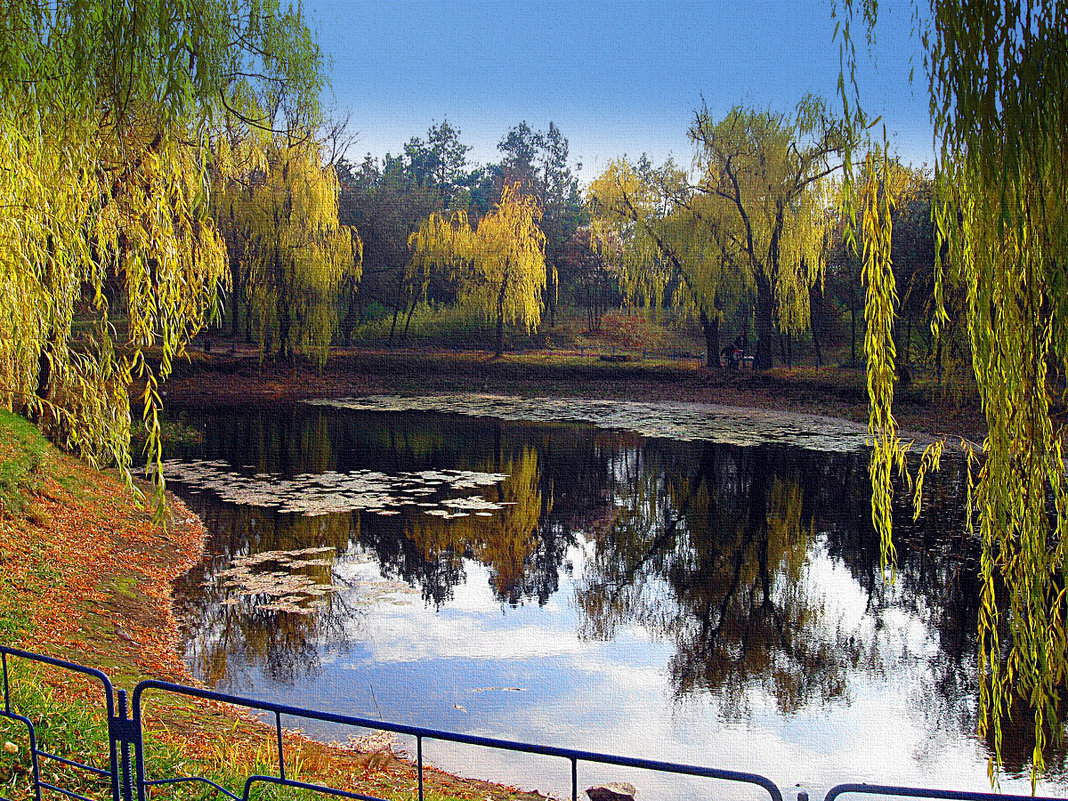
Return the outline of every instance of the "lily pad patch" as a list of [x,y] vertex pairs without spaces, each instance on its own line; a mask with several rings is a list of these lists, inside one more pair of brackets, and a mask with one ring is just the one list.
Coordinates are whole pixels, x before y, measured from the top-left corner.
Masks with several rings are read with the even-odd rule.
[[363,512],[387,517],[397,515],[404,506],[420,508],[444,518],[462,511],[494,511],[503,507],[476,494],[433,500],[434,496],[482,491],[500,484],[508,478],[507,474],[457,470],[426,470],[392,475],[367,469],[347,472],[327,471],[317,474],[302,473],[291,478],[260,472],[251,475],[239,471],[219,460],[191,460],[168,459],[163,464],[164,475],[170,480],[181,482],[192,490],[209,490],[224,501],[242,505],[274,509],[279,512],[309,516]]

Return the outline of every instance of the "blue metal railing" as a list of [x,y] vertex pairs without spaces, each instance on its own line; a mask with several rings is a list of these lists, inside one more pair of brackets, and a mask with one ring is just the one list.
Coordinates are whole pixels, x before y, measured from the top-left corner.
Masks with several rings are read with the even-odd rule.
[[[111,787],[111,795],[114,801],[123,801],[120,796],[118,747],[120,741],[114,735],[113,721],[117,721],[114,692],[109,678],[101,671],[66,661],[0,645],[0,665],[2,669],[3,691],[3,709],[0,716],[21,722],[27,726],[35,799],[41,801],[41,789],[50,790],[81,801],[94,801],[79,794],[41,780],[40,757],[109,779]],[[13,710],[10,684],[9,657],[16,657],[78,673],[100,682],[105,701],[109,735],[109,769],[107,770],[68,759],[39,748],[34,724],[31,720]],[[129,758],[128,750],[124,745],[122,749],[123,758],[122,762],[128,776]],[[120,708],[125,718],[125,691],[120,691]],[[125,801],[131,800],[128,794]]]
[[[80,801],[99,801],[41,779],[40,757],[108,779],[112,801],[148,801],[150,788],[193,783],[205,784],[234,801],[248,801],[256,784],[282,786],[360,801],[383,801],[375,796],[300,780],[287,776],[282,717],[286,717],[389,732],[414,738],[416,743],[415,765],[419,801],[424,799],[423,741],[428,739],[562,759],[571,763],[571,801],[578,801],[578,763],[591,763],[732,782],[762,789],[774,801],[783,801],[783,794],[771,780],[758,774],[600,753],[450,732],[286,705],[155,680],[144,680],[133,689],[132,710],[128,709],[126,691],[114,690],[108,677],[100,671],[71,662],[0,645],[3,688],[3,706],[0,717],[18,721],[27,726],[32,767],[33,787],[36,801],[41,801],[41,790],[49,790]],[[147,777],[142,715],[146,691],[183,696],[241,707],[272,717],[277,759],[277,775],[258,774],[247,777],[241,796],[207,778],[193,775],[155,778]],[[82,674],[101,684],[106,709],[109,757],[107,770],[59,756],[39,748],[34,722],[13,708],[8,660],[10,656]],[[928,799],[939,801],[1063,801],[1058,799],[976,792],[848,783],[831,787],[822,801],[836,801],[841,795],[856,794]],[[797,801],[808,801],[807,793],[799,792]]]
[[[273,715],[278,754],[278,776],[251,776],[246,783],[244,794],[240,796],[214,785],[236,801],[247,801],[252,783],[265,782],[314,790],[350,798],[366,799],[370,797],[326,787],[296,782],[286,778],[281,716],[383,731],[414,737],[416,741],[416,763],[419,799],[423,800],[423,740],[429,739],[564,759],[570,761],[572,801],[578,801],[577,767],[579,762],[588,762],[750,784],[764,789],[773,801],[784,801],[780,791],[772,781],[757,774],[645,759],[627,757],[457,733],[360,717],[337,714],[262,701],[155,680],[146,680],[137,685],[133,695],[134,720],[140,719],[143,692],[152,689],[239,706]],[[150,779],[142,772],[143,753],[137,750],[139,801],[146,801],[143,788],[184,781],[196,781],[199,777],[183,777],[175,779]]]
[[986,801],[993,798],[999,801],[1050,801],[1041,797],[1026,795],[996,794],[899,786],[856,783],[845,783],[837,785],[827,792],[824,801],[835,801],[840,796],[850,794],[875,795],[908,798],[935,799],[942,801]]

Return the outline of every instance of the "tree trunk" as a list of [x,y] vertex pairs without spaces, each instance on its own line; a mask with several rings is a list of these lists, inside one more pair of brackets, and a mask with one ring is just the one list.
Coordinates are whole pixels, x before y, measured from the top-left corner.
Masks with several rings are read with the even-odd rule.
[[391,347],[394,343],[395,333],[400,309],[395,305],[394,310],[388,343]]
[[912,318],[909,314],[906,319],[906,332],[903,352],[904,356],[903,362],[907,367],[910,363],[910,354],[911,338]]
[[418,302],[419,296],[414,297],[414,298],[406,316],[405,326],[401,336],[403,342],[407,341],[410,323]]
[[821,315],[824,309],[822,296],[814,285],[809,291],[810,307],[810,327],[814,351],[816,369],[821,367],[823,363],[823,359],[818,335],[816,321]]
[[284,299],[286,294],[284,292],[279,294],[278,310],[279,316],[278,326],[279,334],[279,341],[278,356],[280,360],[285,360],[290,352],[289,337],[291,323],[288,304]]
[[772,344],[774,339],[773,320],[774,303],[771,284],[767,277],[758,272],[756,276],[757,295],[756,312],[756,329],[757,339],[754,365],[757,370],[770,369],[773,365],[773,357]]
[[850,367],[857,367],[856,348],[856,310],[855,305],[851,309],[851,352]]
[[940,331],[937,339],[935,356],[937,383],[941,385],[943,377],[942,352],[942,334]]
[[497,303],[496,331],[495,346],[495,357],[501,357],[503,353],[504,300],[506,295],[507,277],[502,283],[498,296]]
[[711,321],[703,308],[700,314],[700,321],[705,338],[706,348],[706,367],[710,369],[716,369],[721,368],[720,357],[719,334],[719,323],[718,316],[714,314]]
[[235,283],[233,291],[231,295],[231,326],[230,334],[231,338],[235,340],[239,337],[240,331],[239,313],[240,301],[240,292],[239,285]]

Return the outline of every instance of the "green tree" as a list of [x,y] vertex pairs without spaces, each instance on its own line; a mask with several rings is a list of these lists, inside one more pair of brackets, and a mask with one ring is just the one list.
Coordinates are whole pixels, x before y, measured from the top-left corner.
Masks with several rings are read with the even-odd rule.
[[426,141],[414,136],[404,147],[411,176],[418,187],[430,186],[438,192],[443,207],[448,208],[452,199],[469,180],[472,174],[464,169],[468,164],[466,154],[471,148],[459,141],[460,131],[452,127],[446,119],[439,124],[434,124],[428,129]]
[[[144,383],[141,399],[149,432],[149,457],[159,462],[160,384],[189,340],[217,308],[217,288],[227,275],[224,245],[209,216],[204,169],[211,159],[209,145],[221,119],[239,117],[265,127],[273,122],[260,108],[300,109],[311,119],[316,113],[322,59],[298,10],[281,8],[275,0],[209,0],[189,7],[159,0],[8,2],[0,21],[0,159],[0,330],[0,395],[5,406],[30,411],[63,444],[95,462],[113,461],[126,471],[130,465],[128,389],[136,377]],[[145,358],[148,348],[159,349],[158,367]],[[74,338],[76,312],[86,336]]]
[[407,309],[410,317],[422,297],[422,285],[415,287],[408,282],[407,268],[410,262],[408,239],[429,215],[442,208],[441,196],[434,186],[417,184],[405,157],[387,155],[379,161],[367,156],[357,169],[342,161],[338,169],[341,186],[339,220],[358,229],[364,245],[363,268],[359,293],[347,297],[346,312],[342,322],[342,333],[346,342],[351,341],[351,332],[360,316],[360,309],[376,302],[392,311],[391,344],[395,336],[399,315]]
[[[994,732],[995,752],[1000,763],[1001,727],[1016,699],[1025,699],[1034,719],[1033,779],[1041,768],[1048,735],[1060,736],[1059,709],[1068,669],[1065,580],[1068,551],[1068,476],[1065,471],[1064,445],[1068,431],[1063,409],[1068,361],[1068,175],[1066,171],[1068,116],[1068,44],[1063,3],[1053,0],[1014,2],[931,0],[924,34],[933,120],[938,143],[936,212],[939,242],[948,255],[936,274],[936,300],[943,297],[947,281],[963,288],[971,364],[988,429],[977,466],[972,494],[976,530],[982,541],[980,635],[980,730]],[[886,475],[903,461],[892,415],[896,352],[891,334],[898,292],[890,260],[892,191],[859,189],[856,206],[865,212],[865,251],[868,317],[876,324],[867,342],[872,430],[878,441],[872,474],[877,523],[887,543],[892,533],[884,499],[889,490]],[[855,56],[848,40],[853,3],[845,2],[846,73],[855,74]],[[842,94],[857,123],[864,121],[856,100],[855,92]],[[877,5],[865,3],[862,11],[870,32],[876,20]],[[942,302],[934,315],[936,333],[945,326],[948,311]]]
[[507,186],[495,210],[481,219],[476,229],[472,229],[465,213],[455,212],[447,217],[433,214],[410,239],[413,254],[411,268],[411,281],[427,281],[434,268],[445,267],[459,275],[461,303],[495,324],[495,352],[498,357],[503,353],[505,324],[517,324],[532,332],[541,320],[541,305],[546,277],[543,233],[539,227],[540,211],[534,199],[520,194],[517,186]]
[[726,258],[749,276],[755,286],[756,368],[761,369],[772,367],[772,342],[776,326],[789,336],[807,329],[809,322],[809,288],[822,279],[825,257],[828,200],[826,179],[841,166],[838,157],[847,142],[843,125],[828,114],[822,101],[808,96],[798,104],[795,115],[755,111],[739,106],[731,110],[723,120],[715,121],[706,108],[698,112],[689,133],[698,150],[696,160],[702,174],[695,190],[704,202],[695,207]]
[[580,226],[588,221],[575,172],[581,165],[573,169],[569,160],[569,144],[559,128],[550,120],[547,132],[535,131],[524,121],[507,133],[497,147],[505,155],[502,163],[495,168],[502,186],[518,185],[522,193],[536,198],[542,213],[540,226],[545,237],[546,273],[546,288],[543,298],[550,325],[554,325],[560,285],[558,273],[566,244]]

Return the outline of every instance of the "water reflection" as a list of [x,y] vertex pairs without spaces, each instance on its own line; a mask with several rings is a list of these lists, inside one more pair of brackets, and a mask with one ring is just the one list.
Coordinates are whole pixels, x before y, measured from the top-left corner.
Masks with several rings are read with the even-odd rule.
[[[420,471],[471,471],[508,476],[476,492],[489,506],[446,505],[460,496],[443,484],[431,483],[422,506],[411,498],[388,509],[310,516],[221,502],[210,492],[178,486],[210,530],[209,556],[177,589],[189,664],[207,684],[346,711],[525,739],[633,753],[622,726],[658,733],[643,749],[664,758],[709,763],[710,747],[719,765],[761,771],[787,785],[857,779],[864,764],[849,747],[878,709],[911,751],[867,778],[920,784],[945,771],[954,785],[984,789],[987,747],[975,739],[975,554],[961,534],[965,487],[961,469],[950,462],[929,489],[924,512],[916,522],[904,502],[896,515],[899,561],[893,584],[880,576],[878,543],[871,529],[866,452],[818,452],[778,444],[753,447],[651,438],[587,426],[495,421],[450,415],[300,407],[203,419],[204,445],[177,458],[218,460],[235,473],[270,480],[314,473],[372,470],[397,478]],[[311,615],[271,610],[270,598],[235,594],[224,578],[236,559],[268,551],[287,552],[330,545],[329,563],[296,569],[330,588]],[[761,763],[746,755],[745,740],[764,743]],[[468,772],[493,773],[483,764]]]

